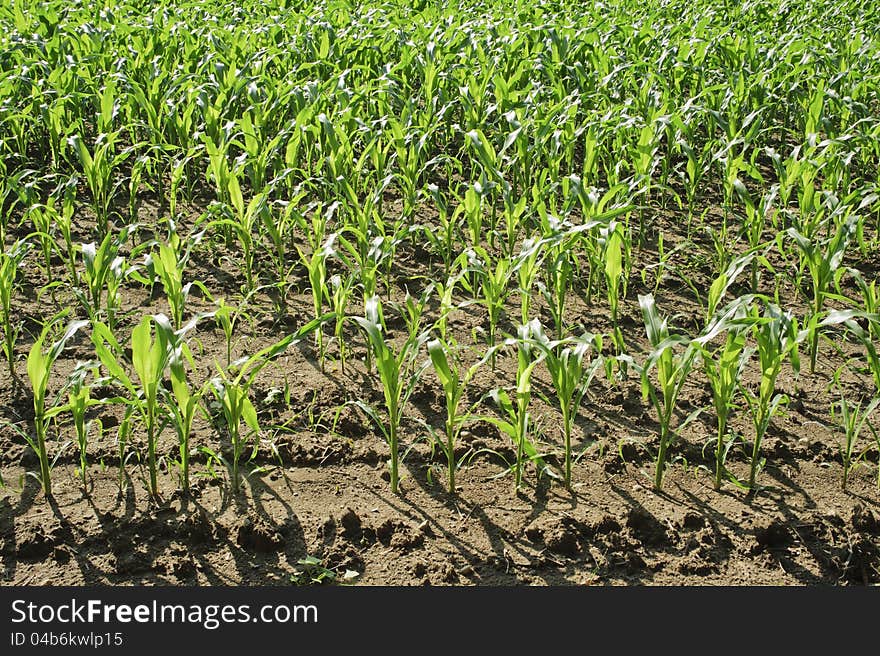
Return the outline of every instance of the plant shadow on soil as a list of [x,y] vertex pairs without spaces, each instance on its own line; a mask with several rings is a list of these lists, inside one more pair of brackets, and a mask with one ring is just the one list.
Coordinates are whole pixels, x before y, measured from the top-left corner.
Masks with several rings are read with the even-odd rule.
[[[263,371],[251,391],[262,423],[287,427],[272,437],[278,458],[262,451],[254,461],[263,471],[246,476],[241,492],[232,495],[224,472],[212,477],[204,458],[197,460],[191,499],[180,499],[176,477],[162,473],[160,504],[148,499],[138,467],[127,467],[123,494],[116,483],[114,431],[95,437],[89,446],[88,494],[84,496],[73,449],[62,450],[53,474],[55,499],[47,504],[34,477],[34,456],[8,428],[0,427],[0,469],[5,480],[23,483],[0,491],[0,581],[6,584],[66,584],[287,585],[296,579],[299,561],[308,556],[358,583],[392,585],[614,585],[873,584],[880,582],[880,510],[876,480],[877,450],[869,450],[845,493],[840,488],[839,436],[806,424],[825,421],[822,411],[832,399],[822,381],[858,351],[842,341],[840,354],[823,343],[819,375],[796,380],[786,371],[777,382],[794,399],[785,415],[775,418],[763,448],[767,459],[754,500],[728,483],[720,493],[712,490],[712,462],[702,448],[713,433],[711,421],[693,422],[673,447],[663,495],[651,490],[649,478],[658,429],[655,411],[642,400],[637,381],[595,382],[576,418],[575,451],[584,453],[575,467],[572,492],[528,467],[525,490],[516,496],[505,464],[491,452],[512,458],[512,444],[484,422],[471,424],[459,447],[481,453],[460,470],[456,496],[443,490],[440,459],[428,446],[418,418],[438,428],[443,422],[443,402],[429,369],[407,406],[402,443],[408,449],[400,497],[390,494],[385,463],[389,453],[377,429],[347,402],[356,399],[380,405],[384,399],[376,375],[364,366],[365,344],[353,326],[346,327],[349,356],[344,374],[338,368],[336,345],[328,338],[330,356],[322,373],[311,339],[302,341]],[[257,294],[246,307],[256,320],[239,324],[232,359],[272,343],[312,313],[303,271],[293,272],[288,308],[278,317],[268,296]],[[549,377],[539,372],[534,379],[533,411],[550,464],[559,467],[561,438]],[[677,330],[688,328],[704,311],[678,280],[667,275],[658,282],[657,304]],[[33,418],[22,357],[18,357],[17,383],[0,370],[0,399],[5,419],[24,426]],[[15,305],[26,323],[16,351],[23,357],[46,309],[35,293],[42,283],[39,270],[30,268]],[[193,380],[207,380],[226,357],[226,343],[218,326],[207,320],[196,328],[198,358]],[[242,273],[222,270],[214,252],[194,251],[187,278],[204,281],[217,295],[239,287]],[[634,278],[620,311],[629,350],[638,358],[647,350],[636,295],[653,290]],[[118,331],[125,336],[141,315],[168,311],[162,296],[128,284]],[[448,327],[459,343],[485,349],[486,315],[471,304],[451,315]],[[424,253],[401,246],[407,265],[383,294],[401,302],[406,288],[438,264]],[[574,293],[568,302],[570,325],[606,333],[610,328],[603,299],[594,298],[590,306]],[[474,379],[466,403],[515,380],[515,356],[500,354],[496,370],[482,369]],[[89,357],[85,335],[75,338],[59,360],[50,386],[57,391],[76,360]],[[682,392],[676,422],[709,401],[704,384],[689,380]],[[222,453],[224,440],[214,425],[195,425],[194,442]],[[675,218],[658,211],[657,222],[669,247],[685,239]],[[656,262],[657,252],[649,242],[635,257],[634,272]],[[748,461],[740,448],[731,451],[729,466],[742,478]],[[512,331],[519,303],[511,296],[500,331]],[[389,310],[390,340],[400,343],[403,322]],[[100,416],[108,429],[119,425],[121,410],[107,407]],[[751,435],[742,405],[732,427],[741,435]],[[208,300],[193,294],[187,312],[211,310]],[[172,454],[177,444],[166,430],[158,451]],[[841,382],[856,391],[865,381],[848,371]],[[545,301],[535,294],[534,316],[546,316]],[[69,425],[62,425],[51,445],[55,454]],[[278,389],[290,392],[290,404],[277,404]],[[706,282],[712,273],[705,268],[691,274]],[[754,386],[757,377],[750,371],[743,383]],[[436,319],[436,300],[427,311]],[[59,293],[59,305],[72,301]]]

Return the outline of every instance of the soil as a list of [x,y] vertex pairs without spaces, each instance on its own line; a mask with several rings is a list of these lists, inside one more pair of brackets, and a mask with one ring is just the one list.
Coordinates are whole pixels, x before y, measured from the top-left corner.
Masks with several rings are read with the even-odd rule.
[[[337,344],[330,342],[325,372],[321,372],[311,338],[293,347],[260,373],[251,392],[263,429],[257,454],[246,463],[240,491],[233,492],[227,469],[202,451],[194,455],[192,493],[184,498],[172,460],[162,459],[158,500],[147,495],[145,463],[137,458],[145,437],[136,429],[120,475],[116,430],[122,415],[118,405],[99,406],[89,417],[101,420],[103,432],[92,430],[85,486],[77,473],[79,458],[69,421],[53,426],[49,449],[57,459],[52,475],[54,497],[46,500],[33,473],[39,468],[32,451],[8,425],[0,427],[0,471],[6,486],[0,492],[0,581],[8,585],[292,585],[321,581],[367,585],[868,585],[880,583],[880,498],[877,481],[878,452],[867,430],[856,448],[864,456],[842,491],[841,436],[828,412],[836,397],[827,387],[832,374],[859,350],[839,336],[822,345],[817,373],[784,371],[777,385],[792,401],[773,422],[762,449],[767,460],[754,495],[727,481],[720,492],[712,489],[714,418],[709,411],[683,429],[671,452],[662,492],[651,489],[658,430],[654,409],[642,398],[637,377],[615,382],[598,375],[581,407],[574,436],[577,459],[571,490],[529,465],[523,490],[516,494],[505,460],[514,456],[511,442],[487,421],[473,421],[462,434],[456,494],[445,491],[442,453],[432,447],[424,423],[442,428],[443,396],[430,369],[425,371],[408,404],[401,442],[405,453],[400,495],[390,493],[386,462],[389,450],[380,433],[349,400],[382,404],[379,378],[364,365],[364,342],[352,322],[345,333],[351,350],[344,373],[339,368]],[[83,314],[64,287],[36,298],[47,279],[32,252],[15,306],[26,325],[17,345],[17,382],[0,372],[0,418],[27,430],[33,416],[23,360],[49,304]],[[307,275],[295,268],[288,308],[278,317],[267,294],[257,294],[247,306],[251,322],[241,320],[232,359],[270,344],[312,316]],[[676,273],[687,272],[695,288],[705,290],[710,279],[709,252],[683,248],[672,256],[656,287],[657,306],[674,327],[692,331],[702,313],[689,286]],[[201,281],[213,294],[233,300],[243,280],[233,253],[215,241],[195,249],[186,278]],[[644,334],[636,295],[653,290],[658,256],[656,237],[639,250],[621,320],[632,353],[644,352]],[[546,373],[538,370],[532,409],[541,449],[552,472],[561,467],[561,431]],[[193,332],[194,380],[207,380],[227,358],[222,330],[205,319]],[[382,292],[399,301],[420,276],[438,277],[438,265],[419,245],[403,244],[391,288]],[[169,311],[158,284],[151,292],[134,282],[125,285],[119,334],[126,335],[144,314]],[[570,321],[594,332],[609,332],[608,311],[601,297],[589,304],[574,293],[569,302]],[[501,352],[495,372],[482,368],[469,389],[470,402],[497,385],[511,386],[516,368],[515,353]],[[484,313],[472,305],[455,313],[449,327],[461,342],[483,350]],[[744,442],[730,451],[727,465],[739,479],[747,478],[751,423],[741,401],[731,423]],[[74,337],[55,365],[50,391],[57,392],[77,361],[93,357],[87,331]],[[694,371],[680,399],[678,422],[710,400],[701,373]],[[205,417],[197,418],[192,442],[229,455],[226,434]],[[662,230],[667,254],[684,241],[684,222],[658,209],[653,221]],[[840,382],[855,398],[871,385],[870,378],[844,367]],[[186,314],[211,310],[211,301],[194,290]],[[166,456],[176,454],[176,437],[165,429],[158,450]],[[501,331],[510,331],[520,307],[513,293]],[[386,310],[391,336],[399,341],[404,324],[394,312]],[[533,302],[546,327],[553,325],[538,294]],[[147,220],[160,212],[146,199],[141,210]],[[80,236],[86,241],[91,227],[84,218]],[[480,412],[494,413],[488,401]]]

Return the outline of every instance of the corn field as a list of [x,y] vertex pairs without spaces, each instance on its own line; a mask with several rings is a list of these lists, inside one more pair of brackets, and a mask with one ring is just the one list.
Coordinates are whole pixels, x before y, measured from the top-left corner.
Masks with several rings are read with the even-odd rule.
[[[875,584],[880,582],[880,440],[874,416],[880,400],[880,184],[880,16],[870,1],[609,0],[604,3],[383,1],[8,0],[0,9],[0,530],[5,581],[227,583],[715,583]],[[239,572],[225,579],[224,558]]]

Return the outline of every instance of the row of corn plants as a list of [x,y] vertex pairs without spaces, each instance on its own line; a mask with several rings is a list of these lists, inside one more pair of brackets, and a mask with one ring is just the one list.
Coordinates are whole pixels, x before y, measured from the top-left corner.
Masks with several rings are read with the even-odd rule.
[[[880,393],[876,273],[869,263],[879,240],[880,72],[875,16],[868,6],[827,1],[796,7],[764,0],[723,7],[709,0],[636,3],[626,0],[572,10],[556,0],[403,4],[373,0],[360,12],[345,2],[154,3],[117,0],[99,9],[80,0],[14,0],[0,9],[0,330],[11,389],[26,389],[17,365],[23,354],[35,418],[15,431],[37,451],[44,490],[51,492],[48,438],[52,426],[69,420],[85,483],[90,432],[105,428],[89,418],[97,405],[118,405],[120,477],[134,435],[150,493],[157,495],[160,462],[174,460],[187,491],[193,452],[228,463],[233,488],[239,488],[241,460],[260,448],[261,423],[250,393],[265,365],[308,336],[321,374],[365,372],[382,392],[383,404],[351,399],[388,444],[391,491],[398,492],[413,391],[432,369],[446,415],[443,425],[418,424],[444,458],[447,488],[455,491],[462,431],[469,422],[488,422],[512,447],[500,455],[521,490],[527,464],[572,486],[578,416],[589,414],[597,375],[619,389],[635,384],[658,423],[652,484],[660,490],[675,442],[701,414],[713,414],[713,480],[757,491],[764,439],[789,400],[779,381],[819,376],[834,390],[828,421],[841,426],[843,479],[870,455],[864,443]],[[247,358],[233,359],[235,337],[253,319],[245,309],[269,304],[273,325],[299,328]],[[562,465],[556,468],[542,441],[535,409],[542,395],[561,419]],[[226,358],[204,376],[193,336],[209,320],[222,332]],[[53,364],[87,331],[94,357],[53,388]],[[664,294],[675,283],[699,312],[680,330],[663,312]],[[226,435],[229,456],[189,440],[200,415]],[[17,308],[32,290],[60,316],[30,326]],[[682,418],[681,394],[701,385],[711,401]],[[874,381],[869,393],[853,399],[842,381],[867,375]],[[168,311],[145,317],[129,300],[147,295]],[[492,391],[473,399],[468,388],[477,375],[494,378]],[[742,446],[749,474],[731,472],[728,454]],[[178,454],[160,453],[160,436],[168,429],[177,436]],[[455,327],[465,315],[478,317],[470,336]],[[733,434],[731,421],[749,418],[749,434]],[[389,328],[389,312],[405,334]]]

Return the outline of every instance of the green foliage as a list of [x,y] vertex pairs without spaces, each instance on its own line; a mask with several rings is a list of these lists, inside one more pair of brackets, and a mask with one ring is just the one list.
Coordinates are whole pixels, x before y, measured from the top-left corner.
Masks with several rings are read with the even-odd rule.
[[19,268],[27,253],[30,245],[26,242],[19,241],[8,249],[0,249],[0,327],[3,331],[2,351],[9,368],[10,377],[14,382],[16,378],[15,367],[15,346],[20,330],[20,324],[16,317],[13,305],[13,300],[17,285]]
[[31,438],[28,434],[24,434],[28,442],[38,456],[40,467],[39,478],[46,497],[52,497],[51,471],[46,440],[50,419],[63,410],[63,406],[48,401],[48,387],[53,365],[60,355],[66,344],[88,322],[79,320],[70,322],[60,336],[45,349],[44,346],[65,312],[46,322],[40,335],[32,345],[27,358],[27,372],[33,402],[35,438]]
[[[659,491],[662,487],[663,478],[666,462],[666,452],[675,435],[671,426],[678,396],[686,382],[698,351],[696,343],[682,335],[670,334],[666,319],[660,317],[652,295],[639,295],[639,302],[651,351],[640,368],[643,399],[650,400],[657,413],[661,429],[660,442],[655,469],[654,488]],[[651,370],[656,370],[656,383],[650,379]]]
[[[715,487],[725,475],[729,420],[745,390],[755,427],[750,487],[760,466],[760,442],[784,398],[770,388],[803,339],[809,344],[811,372],[826,373],[817,353],[827,337],[830,357],[849,358],[849,372],[870,374],[880,391],[876,276],[869,266],[880,232],[877,17],[871,3],[753,1],[722,6],[711,0],[597,3],[362,3],[355,12],[348,2],[149,3],[117,0],[98,10],[83,2],[18,0],[0,5],[0,346],[17,392],[16,350],[35,313],[17,306],[25,296],[56,308],[72,302],[90,320],[100,368],[126,396],[119,436],[121,481],[127,441],[145,435],[151,493],[157,492],[156,468],[173,456],[187,489],[191,445],[203,393],[211,389],[232,447],[233,484],[238,487],[238,463],[260,432],[244,360],[236,360],[245,321],[264,328],[262,310],[271,303],[271,331],[300,320],[305,293],[321,371],[335,342],[341,375],[360,375],[362,344],[347,342],[351,314],[366,340],[366,369],[385,389],[384,410],[360,402],[388,438],[397,489],[398,434],[422,342],[435,336],[427,355],[445,392],[447,421],[438,444],[446,455],[452,489],[461,424],[476,410],[463,405],[471,370],[456,358],[471,351],[491,366],[501,429],[515,442],[517,488],[527,459],[540,458],[529,408],[532,378],[554,386],[565,432],[565,483],[571,482],[571,426],[597,361],[622,389],[634,362],[662,427],[654,486],[661,487],[667,450],[686,422],[674,425],[679,393],[701,361],[718,419],[715,453]],[[225,339],[225,356],[209,388],[197,379],[200,341],[185,341],[201,301],[217,298],[214,320]],[[90,436],[86,419],[96,383],[79,371],[50,410],[68,408],[85,473]],[[130,336],[127,313],[139,302],[167,304],[167,316],[141,320]],[[672,335],[654,300],[694,315],[671,319],[689,334]],[[155,453],[158,436],[170,425],[177,434],[179,455]],[[645,355],[632,320],[636,285],[648,343]],[[495,361],[503,346],[516,348],[515,399],[512,373]],[[398,322],[387,326],[381,314],[406,294]],[[614,354],[600,355],[597,330],[606,332]],[[227,274],[244,282],[235,301]],[[504,339],[514,324],[526,326],[517,338]],[[764,315],[752,304],[774,299]]]
[[755,436],[752,449],[748,487],[751,493],[755,492],[756,476],[762,465],[761,445],[771,420],[782,404],[788,402],[788,397],[776,391],[776,381],[784,363],[789,360],[795,373],[799,372],[798,344],[804,337],[798,333],[796,319],[788,312],[784,311],[774,304],[769,303],[761,316],[757,307],[752,307],[751,314],[753,322],[752,334],[755,340],[761,376],[757,392],[753,392],[743,386],[742,390],[750,409],[755,431]]
[[[256,454],[259,444],[257,439],[261,430],[256,410],[250,398],[250,391],[259,372],[294,344],[299,342],[322,325],[333,318],[332,314],[325,314],[309,322],[296,331],[248,356],[243,357],[226,367],[217,366],[218,374],[209,381],[211,391],[220,408],[224,427],[228,433],[232,449],[231,476],[233,490],[238,491],[240,486],[239,464],[248,442],[252,442],[252,454]],[[183,371],[179,362],[174,365],[179,369],[172,375],[174,393],[178,414],[185,419],[192,394],[185,386]],[[178,431],[182,446],[188,442],[188,432]],[[172,361],[180,358],[177,354]]]
[[383,421],[375,408],[361,401],[354,402],[380,429],[390,449],[389,469],[391,492],[397,494],[399,490],[399,432],[404,410],[415,385],[424,368],[416,366],[416,357],[421,346],[428,338],[427,333],[420,331],[422,315],[432,290],[430,286],[418,301],[408,295],[403,308],[407,326],[407,332],[402,345],[396,348],[386,337],[386,329],[381,301],[375,296],[366,302],[365,317],[352,317],[366,337],[368,350],[373,356],[383,392],[387,420]]
[[[563,481],[566,488],[571,488],[572,464],[573,460],[572,445],[572,430],[583,399],[595,375],[605,363],[601,354],[603,341],[601,336],[586,333],[577,339],[550,340],[543,331],[541,323],[533,319],[528,325],[528,339],[541,353],[550,377],[562,418],[564,446],[564,462]],[[591,350],[596,353],[591,357]]]

